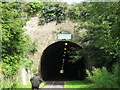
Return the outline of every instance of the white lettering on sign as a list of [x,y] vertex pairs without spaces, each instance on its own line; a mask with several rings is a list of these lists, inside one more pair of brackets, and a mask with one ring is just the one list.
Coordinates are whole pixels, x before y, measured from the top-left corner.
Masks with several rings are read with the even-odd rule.
[[70,34],[58,34],[58,39],[71,39],[72,37],[72,35]]

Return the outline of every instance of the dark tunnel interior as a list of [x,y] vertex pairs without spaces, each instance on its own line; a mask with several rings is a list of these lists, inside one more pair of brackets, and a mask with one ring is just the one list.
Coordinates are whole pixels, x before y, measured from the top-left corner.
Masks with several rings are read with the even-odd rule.
[[50,45],[45,49],[41,58],[40,72],[42,79],[47,81],[56,80],[56,81],[63,80],[81,80],[85,79],[85,60],[83,59],[77,61],[79,62],[73,63],[69,62],[70,58],[70,53],[69,55],[68,51],[71,51],[71,47],[75,48],[82,49],[80,46],[74,43],[67,41],[61,41],[54,43]]

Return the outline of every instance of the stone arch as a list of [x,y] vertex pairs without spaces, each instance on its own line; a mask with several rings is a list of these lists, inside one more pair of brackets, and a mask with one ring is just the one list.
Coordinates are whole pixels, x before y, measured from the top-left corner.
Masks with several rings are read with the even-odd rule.
[[[41,61],[39,67],[39,72],[41,76],[43,79],[48,81],[51,80],[80,80],[85,79],[85,60],[83,57],[80,61],[79,59],[78,62],[73,64],[74,63],[69,62],[70,58],[71,60],[69,53],[66,51],[71,51],[71,47],[75,48],[82,49],[82,47],[72,42],[68,41],[59,41],[57,42],[56,42],[50,45],[44,50],[40,61]],[[63,66],[64,73],[60,73],[60,72],[62,68]],[[63,58],[64,60],[64,65],[63,62]]]

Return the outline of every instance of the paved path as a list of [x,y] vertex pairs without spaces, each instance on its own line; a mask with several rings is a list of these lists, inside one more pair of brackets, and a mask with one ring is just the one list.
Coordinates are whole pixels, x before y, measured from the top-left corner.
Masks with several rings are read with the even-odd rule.
[[43,87],[42,86],[40,90],[64,90],[64,82],[62,81],[47,81],[45,85]]

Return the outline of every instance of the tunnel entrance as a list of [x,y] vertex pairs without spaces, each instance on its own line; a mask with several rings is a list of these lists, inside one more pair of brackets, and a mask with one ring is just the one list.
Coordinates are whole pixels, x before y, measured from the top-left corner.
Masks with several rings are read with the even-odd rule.
[[71,50],[71,48],[82,49],[80,46],[74,43],[67,41],[60,41],[55,43],[54,43],[50,45],[45,49],[41,58],[41,65],[39,73],[40,72],[41,74],[41,78],[42,76],[43,80],[49,81],[50,80],[57,80],[55,81],[62,80],[81,80],[85,78],[85,61],[84,59],[80,60],[77,61],[79,62],[73,63],[72,63],[68,61],[72,58],[70,58],[70,54],[69,55],[68,51],[70,52]]

